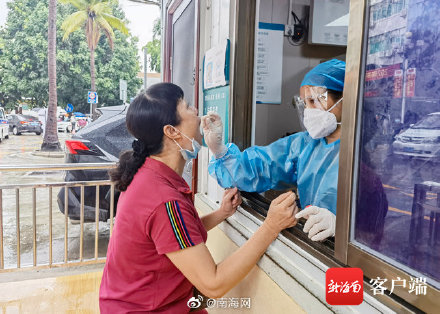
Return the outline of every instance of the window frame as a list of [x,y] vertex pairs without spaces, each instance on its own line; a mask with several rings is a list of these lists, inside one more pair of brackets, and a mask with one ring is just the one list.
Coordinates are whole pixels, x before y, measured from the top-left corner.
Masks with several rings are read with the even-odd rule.
[[[172,82],[173,50],[174,25],[178,18],[174,22],[174,16],[182,5],[182,11],[180,14],[184,12],[188,5],[194,4],[194,26],[193,30],[194,34],[194,66],[193,77],[194,81],[193,98],[193,106],[197,109],[199,109],[199,101],[200,71],[198,70],[200,66],[200,15],[200,0],[163,0],[161,6],[165,6],[161,16],[163,25],[165,26],[165,30],[162,36],[162,43],[161,47],[162,51],[162,67],[161,69],[163,82]],[[192,180],[191,184],[192,188],[192,197],[194,198],[197,191],[197,180],[199,171],[197,162],[194,162],[192,169]]]
[[[236,5],[237,18],[236,16],[235,41],[236,49],[234,55],[234,73],[231,75],[232,129],[230,141],[236,144],[242,151],[251,145],[253,88],[255,35],[256,19],[256,5],[255,1],[237,0]],[[284,236],[318,259],[331,267],[340,267],[344,265],[334,258],[334,242],[331,240],[327,240],[322,243],[311,241],[303,231],[303,223],[299,221],[298,225],[282,232]],[[244,203],[244,209],[262,221],[263,221],[268,209],[271,200],[264,197],[257,193],[250,193],[242,192]]]
[[[350,241],[351,221],[351,213],[355,191],[354,186],[356,174],[356,164],[359,154],[357,145],[360,131],[360,121],[363,97],[364,67],[364,58],[368,44],[367,32],[369,25],[368,0],[352,0],[350,4],[350,20],[347,49],[347,59],[344,94],[344,100],[351,106],[343,106],[340,154],[337,205],[337,212],[335,246],[335,256],[337,260],[351,267],[358,267],[362,269],[365,277],[372,278],[378,277],[390,280],[399,277],[403,279],[410,280],[409,274],[363,250]],[[417,308],[426,312],[435,312],[438,308],[438,301],[440,297],[440,291],[427,283],[427,294],[418,296],[408,293],[407,289],[400,287],[395,287],[393,294]],[[390,287],[386,283],[384,286]]]
[[[361,75],[363,71],[362,59],[367,47],[363,43],[368,43],[365,30],[369,27],[367,12],[368,0],[351,0],[350,7],[350,20],[347,50],[347,65],[344,94],[345,103],[354,104],[350,106],[344,106],[343,113],[338,190],[337,216],[334,254],[329,254],[329,246],[321,243],[317,244],[308,239],[302,231],[300,222],[297,227],[281,232],[285,237],[330,267],[360,267],[363,271],[366,278],[375,278],[379,276],[390,279],[400,277],[409,280],[410,275],[362,250],[349,241],[350,229],[354,167],[356,155],[356,137],[358,113],[359,108],[358,103],[362,80]],[[238,145],[241,150],[250,146],[252,101],[253,85],[249,83],[253,74],[253,35],[255,31],[255,7],[245,1],[237,0],[237,15],[236,22],[240,31],[236,33],[238,43],[236,47],[234,73],[231,85],[236,92],[232,93],[233,128],[231,140]],[[417,296],[410,294],[405,289],[396,287],[392,295],[373,295],[368,282],[364,280],[365,292],[373,296],[380,302],[400,312],[408,312],[417,308],[428,312],[435,310],[437,301],[440,297],[440,292],[433,287],[428,285],[427,296]],[[260,196],[246,194],[243,198],[244,202],[242,207],[253,216],[263,221],[268,205],[262,206]],[[242,35],[249,41],[245,46],[239,39]]]

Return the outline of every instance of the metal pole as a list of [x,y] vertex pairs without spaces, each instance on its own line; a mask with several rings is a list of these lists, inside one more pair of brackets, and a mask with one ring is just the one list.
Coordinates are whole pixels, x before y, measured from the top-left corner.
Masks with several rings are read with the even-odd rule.
[[37,229],[36,222],[36,188],[33,188],[32,191],[32,195],[33,209],[32,213],[33,221],[33,266],[35,267],[37,264],[37,232],[36,227]]
[[20,203],[19,199],[20,197],[20,193],[18,188],[16,188],[16,225],[17,251],[17,268],[21,268],[20,249]]
[[4,267],[4,255],[3,236],[3,197],[2,195],[3,191],[4,190],[0,189],[0,269],[3,269]]
[[95,259],[98,259],[98,253],[99,245],[98,247],[99,231],[99,220],[100,202],[99,195],[100,189],[99,191],[100,186],[98,184],[96,187],[95,214]]
[[52,208],[53,198],[52,187],[49,187],[49,264],[50,268],[52,266],[53,256],[52,245],[53,239],[52,220]]
[[64,209],[65,221],[65,225],[64,252],[64,263],[67,264],[68,262],[68,189],[70,189],[66,186],[64,189]]
[[83,260],[84,233],[84,187],[83,184],[80,188],[80,248],[79,257],[81,263]]
[[402,96],[401,115],[401,123],[404,124],[405,113],[406,101],[406,90],[407,80],[406,75],[407,77],[408,60],[406,58],[404,62],[403,77],[403,87]]
[[144,50],[144,90],[148,89],[147,88],[147,70],[148,72],[147,63],[147,48],[145,45]]

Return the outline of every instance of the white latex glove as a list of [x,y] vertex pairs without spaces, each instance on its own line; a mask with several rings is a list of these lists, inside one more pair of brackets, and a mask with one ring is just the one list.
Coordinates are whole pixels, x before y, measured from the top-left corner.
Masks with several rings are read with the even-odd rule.
[[227,148],[223,142],[223,125],[222,121],[220,117],[217,113],[210,111],[206,116],[201,117],[201,124],[203,129],[204,137],[205,141],[209,148],[215,156],[216,158],[220,158],[224,156],[227,152]]
[[305,233],[309,233],[308,236],[312,241],[321,241],[327,238],[335,235],[336,220],[336,216],[331,212],[327,209],[314,206],[309,206],[295,215],[295,219],[303,218],[307,219],[303,230]]

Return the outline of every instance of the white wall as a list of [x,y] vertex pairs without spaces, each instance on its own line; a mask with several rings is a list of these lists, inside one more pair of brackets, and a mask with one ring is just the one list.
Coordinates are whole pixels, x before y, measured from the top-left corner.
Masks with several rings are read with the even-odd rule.
[[[292,105],[293,96],[299,94],[299,90],[300,84],[305,74],[313,67],[322,61],[345,53],[345,48],[328,46],[312,45],[305,44],[301,46],[292,46],[287,39],[287,37],[284,37],[283,57],[282,90],[282,102],[280,105],[266,104],[256,104],[255,119],[255,145],[266,145],[289,133],[300,131],[300,127],[296,112]],[[287,24],[289,5],[289,0],[260,0],[259,15],[259,22],[285,24]],[[293,0],[293,9],[300,19],[302,19],[306,10],[306,6],[310,6],[310,0]]]

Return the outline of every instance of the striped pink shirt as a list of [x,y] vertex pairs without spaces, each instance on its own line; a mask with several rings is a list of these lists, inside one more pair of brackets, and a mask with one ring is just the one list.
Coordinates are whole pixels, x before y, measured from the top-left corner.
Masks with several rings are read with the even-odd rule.
[[156,313],[187,313],[190,309],[187,304],[189,300],[193,295],[193,286],[164,254],[187,248],[206,241],[207,233],[200,219],[192,201],[190,189],[182,177],[166,165],[148,157],[145,164],[140,168],[126,191],[121,193],[118,203],[115,224],[108,248],[107,259],[102,278],[100,293],[100,305],[101,313],[127,313],[131,312]]

